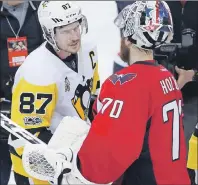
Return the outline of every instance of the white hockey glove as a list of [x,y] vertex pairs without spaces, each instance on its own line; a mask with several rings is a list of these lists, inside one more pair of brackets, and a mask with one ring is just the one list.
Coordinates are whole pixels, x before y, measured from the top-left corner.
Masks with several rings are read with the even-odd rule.
[[[94,185],[94,183],[87,180],[83,177],[77,167],[77,155],[89,131],[90,127],[90,125],[86,122],[79,118],[75,117],[65,117],[63,119],[58,127],[55,132],[49,143],[49,147],[55,148],[57,149],[61,147],[65,144],[70,147],[70,148],[73,152],[73,158],[71,164],[72,165],[70,173],[63,176],[62,180],[61,185],[90,185],[88,184]],[[63,154],[66,155],[68,154]]]
[[[63,176],[61,185],[100,185],[89,181],[83,177],[77,166],[77,158],[78,152],[80,149],[89,131],[90,127],[90,125],[86,122],[81,119],[73,117],[65,117],[61,122],[61,123],[55,132],[57,135],[53,135],[48,145],[54,148],[55,144],[57,147],[57,140],[60,143],[66,142],[73,152],[73,156],[71,172]],[[59,133],[64,132],[64,127],[66,127],[65,134],[58,134]]]
[[78,169],[77,164],[77,154],[81,147],[83,142],[87,135],[89,131],[90,127],[86,122],[78,118],[74,117],[65,117],[61,122],[55,132],[53,136],[49,142],[48,146],[44,147],[43,145],[33,145],[35,146],[28,145],[24,148],[23,159],[22,157],[24,168],[29,175],[35,178],[42,180],[49,181],[55,184],[68,185],[87,185],[91,184],[94,185],[94,183],[87,180],[83,177]]
[[70,173],[72,166],[72,162],[74,158],[73,151],[78,152],[81,146],[89,131],[90,127],[86,122],[78,118],[74,117],[65,117],[61,122],[57,128],[55,132],[48,145],[44,145],[36,144],[38,145],[27,144],[24,149],[22,160],[25,171],[31,176],[38,179],[45,181],[49,181],[55,184],[59,183],[58,182],[58,177],[64,173],[66,176]]
[[23,166],[26,172],[31,176],[37,179],[44,181],[48,181],[52,183],[53,184],[58,184],[58,178],[62,173],[69,174],[71,171],[72,167],[71,162],[73,157],[73,153],[69,147],[65,147],[64,149],[55,150],[51,149],[46,146],[39,144],[27,144],[24,148],[24,150],[22,158]]
[[82,144],[88,133],[90,128],[90,126],[88,123],[77,117],[72,117],[66,116],[68,117],[64,117],[59,125],[55,131],[53,135],[48,144],[48,147],[55,149],[58,149],[63,148],[66,146],[70,146],[70,149],[71,147],[73,151],[79,150],[82,145]]

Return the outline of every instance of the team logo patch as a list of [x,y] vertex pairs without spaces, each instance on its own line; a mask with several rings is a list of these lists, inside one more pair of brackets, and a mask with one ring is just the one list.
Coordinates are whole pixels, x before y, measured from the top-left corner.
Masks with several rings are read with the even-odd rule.
[[66,76],[65,81],[65,92],[69,92],[70,90],[70,82]]
[[89,109],[89,105],[91,94],[91,92],[93,84],[93,79],[85,79],[84,75],[83,77],[83,83],[78,85],[75,91],[74,96],[71,101],[73,106],[76,110],[76,111],[81,119],[86,120],[88,113]]
[[124,85],[123,84],[128,82],[134,79],[135,77],[136,79],[137,74],[131,73],[127,73],[129,74],[122,74],[116,75],[118,74],[113,74],[109,79],[115,86],[117,82],[120,82],[120,85]]

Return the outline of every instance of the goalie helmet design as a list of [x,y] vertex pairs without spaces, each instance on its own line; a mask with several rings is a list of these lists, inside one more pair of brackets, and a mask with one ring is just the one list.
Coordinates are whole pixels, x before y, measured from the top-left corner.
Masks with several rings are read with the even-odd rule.
[[166,2],[162,1],[137,1],[132,4],[127,6],[121,11],[117,17],[114,22],[117,27],[121,29],[122,36],[129,39],[135,45],[140,48],[149,49],[153,49],[158,46],[164,43],[170,43],[173,37],[173,27],[172,16],[169,8]]
[[79,22],[81,26],[81,34],[86,34],[88,31],[88,26],[86,17],[82,14],[81,9],[75,2],[67,1],[42,1],[38,9],[38,17],[41,27],[42,28],[44,37],[47,41],[51,45],[58,50],[58,48],[54,39],[55,32],[54,32],[56,27],[60,27],[68,25],[77,21],[79,21]]

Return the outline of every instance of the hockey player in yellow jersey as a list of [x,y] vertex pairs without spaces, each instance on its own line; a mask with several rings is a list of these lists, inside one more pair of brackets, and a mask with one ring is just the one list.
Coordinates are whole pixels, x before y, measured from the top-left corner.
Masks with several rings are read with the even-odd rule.
[[[194,181],[193,179],[195,179],[195,185],[196,184],[198,184],[198,122],[195,128],[195,130],[190,139],[189,143],[189,147],[188,158],[187,167],[192,170],[194,170],[195,174],[195,177],[192,177],[194,178],[190,180]],[[192,182],[193,183],[194,185],[194,182]]]
[[[86,34],[88,29],[86,17],[82,14],[81,9],[75,2],[61,1],[42,1],[38,10],[38,17],[46,42],[30,54],[22,65],[18,70],[16,74],[13,89],[11,119],[18,124],[37,136],[47,144],[53,133],[64,116],[78,116],[84,120],[89,120],[88,114],[90,107],[90,100],[92,95],[96,94],[99,87],[98,67],[96,46],[91,43],[87,43],[81,39],[81,35]],[[21,160],[22,156],[24,143],[15,137],[11,136],[9,141],[15,179],[17,185],[40,184],[44,185],[50,183],[37,180],[29,177],[23,168]]]

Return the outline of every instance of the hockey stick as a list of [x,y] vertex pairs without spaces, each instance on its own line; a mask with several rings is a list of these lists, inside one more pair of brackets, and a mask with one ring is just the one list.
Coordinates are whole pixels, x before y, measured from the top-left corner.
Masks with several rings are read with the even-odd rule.
[[26,142],[28,142],[32,144],[42,144],[46,145],[45,143],[29,132],[17,124],[1,113],[0,114],[0,122],[1,127],[2,127],[10,133],[17,137],[18,138],[24,140]]

